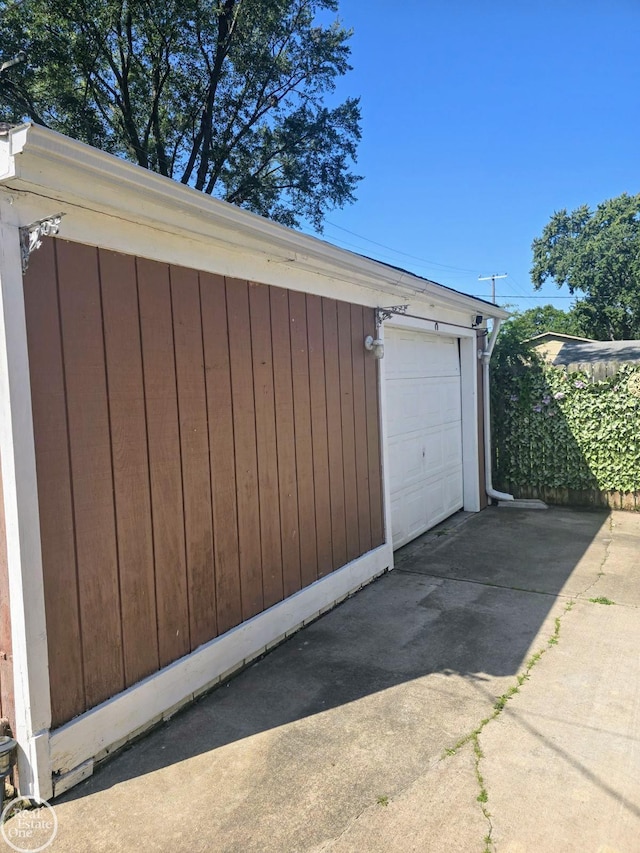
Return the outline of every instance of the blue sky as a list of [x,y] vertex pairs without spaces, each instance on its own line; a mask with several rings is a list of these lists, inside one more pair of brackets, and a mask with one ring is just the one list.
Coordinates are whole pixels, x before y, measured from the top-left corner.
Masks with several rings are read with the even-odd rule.
[[491,282],[478,282],[478,275],[507,272],[508,278],[496,282],[499,303],[521,310],[548,302],[565,309],[572,305],[567,292],[549,284],[537,295],[530,282],[531,244],[555,210],[596,204],[623,192],[640,193],[640,0],[404,0],[340,0],[340,19],[355,31],[351,42],[353,71],[339,82],[338,96],[360,95],[363,119],[357,171],[364,176],[354,205],[328,215],[324,237],[331,242],[403,267],[470,294],[489,295]]

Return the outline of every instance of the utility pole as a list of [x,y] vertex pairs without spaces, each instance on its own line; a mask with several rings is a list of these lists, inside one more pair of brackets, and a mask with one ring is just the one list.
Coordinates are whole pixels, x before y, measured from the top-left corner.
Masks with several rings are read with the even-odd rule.
[[478,279],[479,281],[488,280],[492,280],[492,301],[494,305],[496,303],[495,280],[505,278],[509,275],[505,273],[506,274],[494,274],[487,276],[479,276]]

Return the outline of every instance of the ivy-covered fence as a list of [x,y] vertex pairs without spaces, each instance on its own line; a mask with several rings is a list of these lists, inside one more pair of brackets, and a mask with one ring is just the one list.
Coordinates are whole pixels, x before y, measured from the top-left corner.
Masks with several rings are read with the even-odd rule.
[[527,363],[521,362],[516,366],[503,365],[492,374],[492,402],[494,453],[494,481],[496,486],[519,497],[538,497],[550,503],[605,506],[640,510],[640,366],[623,365],[617,374],[595,382],[582,372],[570,372],[532,360]]

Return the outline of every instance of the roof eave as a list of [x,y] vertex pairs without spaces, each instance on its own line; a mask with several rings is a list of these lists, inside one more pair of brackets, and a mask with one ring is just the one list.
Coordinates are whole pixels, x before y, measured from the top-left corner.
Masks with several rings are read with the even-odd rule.
[[484,300],[469,296],[439,284],[338,247],[316,237],[304,234],[220,200],[173,180],[45,128],[26,123],[12,129],[0,141],[0,181],[14,188],[28,190],[35,186],[47,190],[52,200],[81,200],[97,211],[115,211],[134,222],[170,224],[174,230],[243,248],[247,247],[270,256],[277,255],[280,262],[295,264],[309,271],[340,277],[347,275],[376,286],[397,298],[414,295],[430,297],[454,309],[470,311],[499,319],[507,319],[509,312]]

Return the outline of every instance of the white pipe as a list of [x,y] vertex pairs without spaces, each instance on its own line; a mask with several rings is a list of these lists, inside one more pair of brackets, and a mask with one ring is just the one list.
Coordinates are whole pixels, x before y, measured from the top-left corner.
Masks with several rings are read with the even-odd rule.
[[483,377],[483,398],[484,432],[485,472],[485,489],[488,497],[495,500],[508,501],[514,501],[513,495],[497,491],[493,488],[492,481],[491,429],[490,394],[490,376],[489,365],[490,361],[502,320],[494,318],[493,327],[490,335],[487,340],[486,346],[482,353]]

